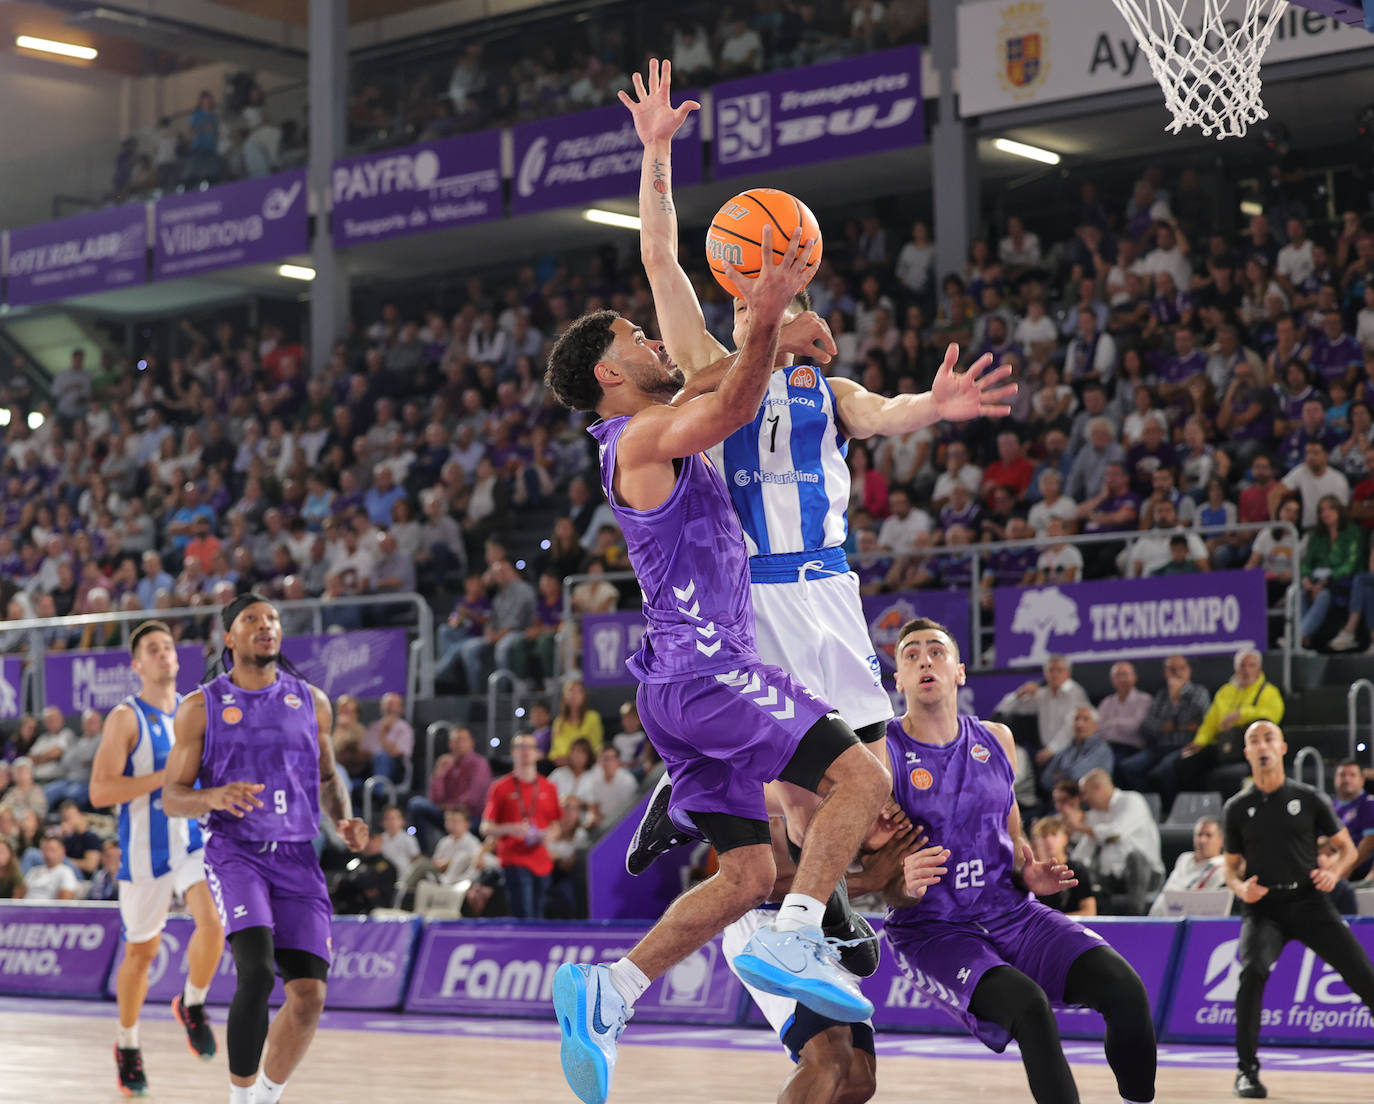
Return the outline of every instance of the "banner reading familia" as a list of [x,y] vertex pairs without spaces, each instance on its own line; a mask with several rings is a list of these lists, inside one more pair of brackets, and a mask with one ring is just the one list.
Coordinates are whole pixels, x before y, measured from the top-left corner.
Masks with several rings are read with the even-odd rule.
[[[647,929],[647,925],[625,926],[464,921],[430,923],[423,929],[406,1003],[406,1010],[487,1017],[505,1016],[547,1019],[551,1010],[554,973],[565,962],[613,962],[631,949]],[[657,978],[635,1005],[635,1021],[729,1025],[738,1022],[744,992],[727,965],[718,936]]]
[[332,173],[332,235],[337,247],[456,227],[502,217],[501,172],[501,130],[490,130],[399,149],[336,161]]
[[[79,652],[49,652],[44,659],[45,695],[47,704],[58,707],[65,714],[76,714],[90,708],[106,713],[126,697],[139,692],[141,679],[131,669],[129,653],[123,649],[107,649],[101,651]],[[177,688],[182,695],[194,690],[203,677],[205,667],[202,648],[200,644],[181,644],[176,647],[179,664]]]
[[[411,955],[421,923],[417,917],[368,918],[357,916],[335,916],[331,922],[331,957],[325,1006],[346,1009],[398,1009],[403,998]],[[149,969],[149,1000],[166,1003],[182,992],[188,974],[187,953],[194,926],[190,917],[183,915],[169,916],[155,957]],[[228,1004],[232,1000],[237,983],[234,959],[226,948],[209,988],[208,1001],[213,1004]],[[122,946],[115,958],[106,988],[107,996],[115,997],[116,974],[124,956]],[[281,979],[276,980],[270,1001],[277,1005],[284,1000]]]
[[1040,666],[1050,654],[1060,654],[1072,659],[1141,659],[1178,652],[1195,654],[1233,651],[1242,646],[1263,647],[1267,640],[1266,594],[1263,573],[1257,570],[1202,573],[1133,579],[1113,579],[1043,587],[998,589],[995,594],[995,643],[999,666]]
[[23,663],[22,659],[9,657],[0,658],[0,720],[9,720],[19,717],[22,711],[21,695]]
[[[1276,1045],[1330,1045],[1367,1047],[1374,1036],[1374,1020],[1362,1001],[1341,980],[1334,970],[1308,949],[1295,942],[1289,944],[1277,962],[1265,987],[1260,1032],[1260,1042]],[[1239,919],[1189,920],[1164,1036],[1171,1042],[1231,1042],[1235,1037],[1235,1001],[1240,981],[1240,923]],[[1374,954],[1374,921],[1361,917],[1350,921],[1352,930],[1367,954]]]
[[146,282],[147,206],[140,203],[8,231],[8,303],[13,306],[29,305]]
[[3,902],[0,906],[0,994],[99,998],[121,937],[121,923],[117,905],[73,904],[36,904]]
[[308,221],[306,174],[304,169],[262,178],[246,180],[197,192],[168,196],[155,204],[154,276],[157,280],[270,261],[308,251]]
[[[643,149],[627,109],[618,105],[519,125],[513,128],[515,173],[511,193],[511,211],[516,215],[638,193]],[[702,143],[699,113],[693,113],[675,135],[673,147],[673,183],[678,188],[702,182]],[[676,103],[701,97],[697,91],[687,90],[673,95]]]
[[282,651],[299,669],[307,681],[321,689],[332,698],[345,692],[359,698],[379,698],[386,693],[393,692],[405,695],[407,687],[407,646],[405,630],[397,628],[360,631],[329,635],[290,637],[283,640]]
[[832,62],[714,85],[714,178],[721,178],[915,146],[926,142],[921,85],[920,48],[912,45]]

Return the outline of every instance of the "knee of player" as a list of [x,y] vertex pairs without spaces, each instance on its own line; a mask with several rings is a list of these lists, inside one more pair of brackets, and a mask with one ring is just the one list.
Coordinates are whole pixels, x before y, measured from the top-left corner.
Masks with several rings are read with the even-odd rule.
[[876,1071],[873,1057],[861,1051],[854,1051],[847,1076],[835,1100],[835,1104],[864,1104],[876,1094]]
[[[728,852],[722,858],[718,876],[730,892],[732,905],[742,913],[765,902],[772,894],[776,878],[776,868],[770,852],[763,848],[742,848],[737,852]],[[725,856],[738,855],[736,862],[728,862]]]
[[311,979],[300,979],[290,983],[286,987],[287,1005],[293,1016],[302,1021],[317,1022],[323,1011],[325,1003],[326,986],[324,982]]
[[160,934],[140,943],[129,943],[125,945],[125,952],[126,958],[140,965],[150,965],[155,958],[160,945],[161,938]]

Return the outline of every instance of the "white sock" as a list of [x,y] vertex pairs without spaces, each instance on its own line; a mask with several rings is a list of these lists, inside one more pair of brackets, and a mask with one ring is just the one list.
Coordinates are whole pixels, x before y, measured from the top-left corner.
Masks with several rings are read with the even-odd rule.
[[203,988],[192,985],[188,979],[185,985],[182,998],[184,1006],[195,1006],[205,1004],[208,992],[208,986]]
[[652,981],[628,958],[622,958],[608,967],[611,982],[628,1007],[632,1008],[637,999],[647,990]]
[[229,1104],[253,1104],[253,1086],[241,1086],[231,1083],[230,1090]]
[[267,1078],[264,1072],[260,1072],[257,1081],[253,1088],[253,1104],[277,1104],[285,1087],[285,1083],[276,1083]]
[[781,903],[774,926],[778,931],[792,931],[804,928],[819,928],[823,920],[826,903],[800,893],[788,893]]
[[120,1049],[139,1049],[139,1027],[136,1022],[132,1027],[126,1027],[121,1024],[117,1024],[117,1044]]

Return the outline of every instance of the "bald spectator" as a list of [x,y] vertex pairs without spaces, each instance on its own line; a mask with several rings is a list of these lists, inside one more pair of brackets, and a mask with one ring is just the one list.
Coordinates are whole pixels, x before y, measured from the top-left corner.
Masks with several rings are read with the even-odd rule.
[[484,808],[492,774],[488,760],[477,752],[471,731],[465,727],[456,727],[449,734],[449,751],[435,761],[427,799],[418,795],[411,798],[407,807],[407,819],[417,828],[424,850],[431,850],[438,832],[443,825],[443,811],[454,808],[473,809]]
[[1141,915],[1151,894],[1156,891],[1165,879],[1158,828],[1148,804],[1140,793],[1117,789],[1106,768],[1088,772],[1079,782],[1084,811],[1076,816],[1062,812],[1072,831],[1091,840],[1092,864],[1097,883],[1108,893],[1125,893],[1129,915]]
[[1144,749],[1145,741],[1141,729],[1151,704],[1151,697],[1137,688],[1137,674],[1131,662],[1121,661],[1114,664],[1110,671],[1110,679],[1114,692],[1098,704],[1099,719],[1098,730],[1111,748],[1117,762]]

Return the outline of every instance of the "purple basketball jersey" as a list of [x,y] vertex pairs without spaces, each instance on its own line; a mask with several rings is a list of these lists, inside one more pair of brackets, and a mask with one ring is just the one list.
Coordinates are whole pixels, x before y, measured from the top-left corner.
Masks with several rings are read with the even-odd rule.
[[589,430],[599,443],[602,487],[624,534],[629,557],[641,587],[647,628],[639,651],[627,661],[628,670],[642,683],[664,683],[740,669],[758,663],[747,554],[742,529],[721,477],[700,454],[683,458],[674,489],[666,501],[652,511],[641,512],[619,504],[613,490],[617,445],[630,418],[620,417],[598,423]]
[[264,804],[239,818],[226,811],[210,812],[205,824],[213,834],[244,841],[301,842],[313,840],[319,831],[320,813],[319,734],[310,684],[279,669],[276,681],[262,690],[245,690],[223,674],[202,687],[206,710],[206,727],[199,784],[206,789],[238,781],[262,784],[266,788],[257,796]]
[[887,748],[892,770],[895,800],[931,842],[949,849],[948,872],[941,882],[929,888],[917,908],[889,910],[886,925],[891,928],[916,927],[932,921],[968,921],[1003,914],[1026,900],[1029,895],[1013,887],[1014,848],[1006,827],[1013,800],[1014,771],[996,737],[976,717],[959,716],[957,738],[943,747],[918,741],[907,735],[900,717],[887,724]]

